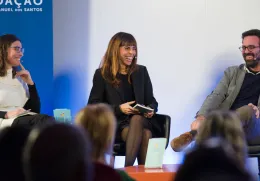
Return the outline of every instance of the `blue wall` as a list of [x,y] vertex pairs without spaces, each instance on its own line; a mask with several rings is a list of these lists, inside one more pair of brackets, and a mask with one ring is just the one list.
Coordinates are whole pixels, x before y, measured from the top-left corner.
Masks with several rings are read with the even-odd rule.
[[[52,0],[31,0],[31,4],[22,5],[18,8],[14,1],[12,0],[13,5],[9,4],[5,5],[6,0],[3,0],[3,2],[0,6],[0,17],[1,21],[0,34],[4,34],[9,33],[17,35],[22,41],[23,46],[25,49],[24,57],[22,58],[24,67],[29,70],[33,79],[37,86],[40,96],[42,105],[41,110],[42,113],[48,114],[52,115],[53,105],[53,39],[52,14]],[[29,10],[35,10],[30,12],[24,10],[28,10],[28,8],[38,8],[39,12],[34,9]],[[35,5],[33,2],[39,3],[41,2],[43,3],[39,5]],[[24,2],[24,0],[21,0],[17,2]],[[9,9],[5,9],[10,7],[12,11]],[[19,9],[19,12],[15,10]]]

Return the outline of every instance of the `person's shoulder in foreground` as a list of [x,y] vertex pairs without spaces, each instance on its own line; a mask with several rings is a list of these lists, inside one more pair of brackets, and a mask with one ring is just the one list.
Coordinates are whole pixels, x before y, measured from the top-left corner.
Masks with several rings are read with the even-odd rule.
[[128,175],[125,171],[121,170],[116,170],[120,175],[122,180],[125,181],[135,181],[135,179],[134,179]]

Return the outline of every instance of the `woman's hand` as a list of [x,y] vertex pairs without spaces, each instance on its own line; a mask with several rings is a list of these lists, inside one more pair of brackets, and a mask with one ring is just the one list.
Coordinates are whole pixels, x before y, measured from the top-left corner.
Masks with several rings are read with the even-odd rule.
[[6,119],[8,119],[16,116],[26,111],[26,110],[22,108],[20,108],[10,111],[8,111],[5,116]]
[[20,66],[22,70],[16,73],[16,76],[20,76],[23,81],[29,85],[33,85],[34,83],[28,70],[25,69],[21,63]]
[[144,117],[149,118],[150,118],[154,115],[154,111],[148,113],[144,113]]
[[130,101],[132,102],[129,102],[122,104],[119,106],[121,111],[125,114],[128,115],[132,114],[136,114],[139,112],[131,106],[134,102],[135,104],[135,101]]

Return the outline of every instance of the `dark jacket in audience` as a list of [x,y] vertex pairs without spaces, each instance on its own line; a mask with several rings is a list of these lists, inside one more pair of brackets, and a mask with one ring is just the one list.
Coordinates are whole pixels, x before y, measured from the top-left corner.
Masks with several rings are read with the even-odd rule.
[[29,134],[30,130],[22,127],[8,127],[1,130],[0,131],[0,180],[3,181],[23,181],[25,180],[23,172],[21,157],[22,155],[23,147]]
[[94,180],[92,181],[121,181],[121,178],[119,173],[117,173],[117,171],[109,166],[105,165],[101,163],[95,162],[94,167]]

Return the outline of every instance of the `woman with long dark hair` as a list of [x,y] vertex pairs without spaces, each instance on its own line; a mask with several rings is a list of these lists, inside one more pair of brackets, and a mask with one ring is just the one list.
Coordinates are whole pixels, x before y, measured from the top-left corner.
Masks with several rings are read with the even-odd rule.
[[[145,164],[145,161],[148,144],[149,139],[152,137],[154,128],[158,127],[152,118],[157,110],[158,104],[153,95],[153,90],[151,81],[147,70],[145,66],[139,65],[137,63],[137,57],[138,53],[136,40],[131,34],[123,32],[119,32],[112,37],[110,41],[106,52],[103,58],[100,68],[96,70],[93,80],[93,86],[90,94],[88,104],[101,103],[107,103],[112,107],[117,120],[117,137],[126,143],[126,155],[125,166],[129,166],[133,165],[136,158],[138,159],[138,164]],[[132,107],[137,103],[150,107],[153,111],[145,114],[141,114],[135,109]]]

